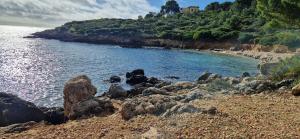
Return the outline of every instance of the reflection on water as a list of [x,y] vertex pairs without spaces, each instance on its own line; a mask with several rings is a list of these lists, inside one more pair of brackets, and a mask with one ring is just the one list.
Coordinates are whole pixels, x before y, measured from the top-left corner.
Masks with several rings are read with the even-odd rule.
[[195,53],[187,51],[152,49],[132,49],[122,48],[115,46],[86,44],[82,43],[67,43],[54,40],[34,39],[23,38],[31,33],[43,30],[39,28],[19,27],[0,26],[0,91],[15,94],[22,98],[35,103],[41,106],[62,106],[62,92],[65,81],[77,75],[85,74],[92,78],[93,83],[97,86],[99,94],[108,88],[109,84],[102,82],[112,75],[121,75],[128,71],[138,68],[144,68],[147,75],[162,78],[170,75],[179,76],[181,80],[194,81],[201,72],[206,71],[215,72],[224,75],[236,76],[246,71],[255,74],[257,61],[246,58],[240,58],[225,56],[215,55],[204,53]]

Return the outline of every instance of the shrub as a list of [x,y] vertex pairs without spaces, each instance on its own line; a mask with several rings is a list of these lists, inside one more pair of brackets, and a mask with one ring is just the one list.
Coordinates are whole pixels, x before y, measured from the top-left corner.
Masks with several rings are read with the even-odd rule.
[[290,58],[288,58],[286,59],[281,61],[277,67],[272,70],[271,78],[274,80],[279,81],[283,80],[284,79],[288,79],[292,78],[295,79],[299,79],[300,75],[300,56],[294,56]]

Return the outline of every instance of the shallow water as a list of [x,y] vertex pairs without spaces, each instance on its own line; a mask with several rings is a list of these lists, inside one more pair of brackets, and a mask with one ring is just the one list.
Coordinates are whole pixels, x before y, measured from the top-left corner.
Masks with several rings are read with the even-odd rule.
[[93,83],[98,89],[99,94],[107,90],[109,84],[102,81],[107,79],[112,75],[122,75],[128,71],[139,68],[145,69],[147,76],[152,76],[164,79],[167,76],[178,76],[183,81],[194,81],[202,72],[207,71],[221,74],[225,76],[238,76],[247,71],[252,74],[256,74],[257,61],[252,59],[240,57],[234,57],[222,55],[218,55],[202,52],[195,52],[179,50],[167,50],[150,48],[148,49],[139,49],[121,48],[117,46],[62,42],[54,40],[34,39],[22,38],[32,33],[43,30],[40,28],[2,26],[0,26],[0,91],[15,94],[26,100],[33,102],[40,106],[61,106],[63,101],[63,87],[65,82],[76,75],[86,74],[91,78]]

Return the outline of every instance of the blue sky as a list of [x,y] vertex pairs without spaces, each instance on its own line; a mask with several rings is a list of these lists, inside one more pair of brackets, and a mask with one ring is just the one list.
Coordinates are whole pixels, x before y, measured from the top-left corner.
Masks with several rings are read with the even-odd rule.
[[[0,24],[19,25],[44,26],[48,26],[52,27],[60,25],[70,21],[75,21],[95,19],[104,18],[136,18],[140,15],[144,15],[150,12],[158,12],[160,8],[167,0],[0,0]],[[181,7],[193,6],[198,5],[202,9],[208,4],[212,2],[223,2],[227,0],[177,0]]]
[[[215,2],[219,2],[221,3],[227,1],[235,1],[233,0],[178,0],[178,4],[179,3],[181,7],[185,7],[193,5],[193,6],[197,6],[196,5],[200,7],[202,9],[204,9],[206,6],[207,5],[210,3]],[[148,0],[150,4],[156,7],[162,7],[160,6],[164,4],[166,0]]]

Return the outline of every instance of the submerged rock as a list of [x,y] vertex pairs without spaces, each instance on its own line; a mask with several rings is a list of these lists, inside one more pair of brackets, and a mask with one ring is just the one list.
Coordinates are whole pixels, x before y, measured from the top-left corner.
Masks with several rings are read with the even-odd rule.
[[45,119],[45,116],[43,112],[37,107],[32,103],[30,102],[25,101],[21,99],[16,96],[10,94],[2,93],[0,91],[0,126],[5,126],[17,123],[23,123],[31,121],[39,122]]
[[67,82],[64,88],[64,112],[65,116],[70,117],[70,113],[72,110],[73,112],[72,107],[81,101],[83,101],[94,97],[94,96],[97,92],[97,91],[96,87],[93,86],[90,79],[87,76],[83,75],[81,76],[79,76],[72,79]]

